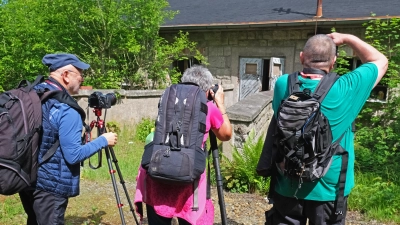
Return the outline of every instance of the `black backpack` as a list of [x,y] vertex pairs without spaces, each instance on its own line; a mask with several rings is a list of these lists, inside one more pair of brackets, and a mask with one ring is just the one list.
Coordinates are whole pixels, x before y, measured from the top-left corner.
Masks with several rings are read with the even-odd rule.
[[288,82],[289,90],[289,95],[286,99],[282,101],[277,113],[277,142],[278,152],[284,161],[284,174],[290,177],[298,178],[302,181],[313,181],[324,176],[328,170],[332,161],[332,156],[336,154],[335,146],[337,146],[338,141],[332,144],[332,135],[329,121],[321,111],[321,103],[332,86],[335,81],[340,77],[337,74],[331,73],[324,75],[313,93],[308,89],[299,92],[299,86],[298,73],[289,74]]
[[335,204],[336,215],[342,216],[344,207],[344,194],[348,157],[348,152],[341,147],[339,143],[343,139],[344,134],[336,141],[332,144],[332,134],[329,122],[321,110],[321,103],[339,76],[334,73],[327,74],[321,70],[311,68],[304,72],[310,74],[320,74],[324,75],[313,93],[308,89],[299,92],[300,83],[298,78],[299,72],[290,74],[288,79],[289,95],[286,99],[282,101],[277,114],[275,141],[276,140],[278,169],[281,169],[284,175],[299,181],[299,189],[303,181],[314,181],[324,176],[329,169],[332,162],[332,155],[342,155],[342,161],[341,172],[339,178],[339,190]]
[[[158,113],[153,141],[146,145],[141,164],[143,168],[147,170],[147,174],[152,178],[170,184],[184,184],[193,183],[196,191],[200,175],[204,172],[206,164],[206,152],[202,146],[204,135],[206,131],[206,118],[208,111],[206,95],[204,91],[196,85],[189,83],[173,84],[165,90],[160,99],[158,107]],[[193,208],[197,208],[196,203]]]
[[[20,82],[17,88],[1,93],[0,98],[0,194],[7,195],[11,195],[19,192],[23,189],[30,186],[36,181],[38,165],[38,153],[40,145],[40,137],[42,126],[42,110],[41,106],[48,98],[54,98],[61,102],[68,104],[79,112],[84,121],[85,113],[71,96],[62,91],[34,90],[33,87],[44,81],[43,76],[38,76],[33,84],[25,80]],[[44,162],[53,155],[59,145],[58,140],[43,157]]]

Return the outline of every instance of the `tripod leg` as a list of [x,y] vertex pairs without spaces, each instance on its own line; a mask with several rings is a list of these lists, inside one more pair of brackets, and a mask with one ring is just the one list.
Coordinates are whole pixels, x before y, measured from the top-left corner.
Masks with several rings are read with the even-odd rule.
[[109,147],[106,147],[105,150],[107,161],[108,166],[109,168],[109,172],[111,176],[113,186],[116,199],[117,203],[117,207],[118,207],[121,219],[123,225],[125,225],[125,221],[124,216],[122,209],[123,204],[121,203],[120,198],[116,181],[115,174],[114,176],[115,171],[113,168],[111,160]]
[[220,169],[219,159],[219,155],[218,149],[212,151],[214,168],[215,168],[217,185],[217,190],[220,208],[221,218],[222,225],[226,225],[227,223],[227,217],[225,205],[223,190],[223,181]]
[[133,206],[133,205],[129,196],[128,191],[126,187],[125,182],[122,175],[121,171],[118,164],[118,159],[117,161],[116,156],[112,147],[109,147],[109,150],[111,154],[112,159],[116,168],[116,170],[120,179],[120,182],[123,188],[127,199],[129,204],[130,210],[132,213],[134,217],[136,224],[139,224],[138,220],[135,214],[135,212]]
[[218,147],[215,134],[212,132],[209,133],[210,137],[211,148],[213,159],[213,163],[216,175],[217,186],[217,190],[219,202],[221,217],[221,219],[222,225],[226,225],[227,223],[227,217],[225,204],[223,190],[223,181],[220,168],[219,157]]

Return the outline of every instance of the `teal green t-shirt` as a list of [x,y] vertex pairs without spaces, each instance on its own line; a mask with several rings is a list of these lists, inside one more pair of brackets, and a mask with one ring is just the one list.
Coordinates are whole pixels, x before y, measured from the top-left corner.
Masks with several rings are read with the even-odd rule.
[[[340,77],[334,84],[323,101],[321,109],[323,113],[328,119],[330,123],[334,142],[344,133],[344,137],[339,144],[348,151],[349,157],[345,188],[345,195],[346,197],[354,186],[354,135],[352,131],[352,123],[356,118],[368,98],[377,78],[378,70],[375,64],[371,63],[367,63],[362,65],[355,70]],[[313,182],[304,182],[298,190],[298,181],[284,176],[278,175],[277,183],[275,187],[277,193],[287,197],[296,197],[300,199],[323,201],[335,201],[336,195],[339,185],[339,178],[341,167],[341,156],[334,156],[331,166],[325,176],[318,180]],[[276,116],[277,111],[281,102],[288,96],[288,73],[278,78],[275,85],[272,107]],[[299,76],[299,81],[302,83],[300,89],[308,88],[314,91],[319,81],[320,80],[313,80]]]

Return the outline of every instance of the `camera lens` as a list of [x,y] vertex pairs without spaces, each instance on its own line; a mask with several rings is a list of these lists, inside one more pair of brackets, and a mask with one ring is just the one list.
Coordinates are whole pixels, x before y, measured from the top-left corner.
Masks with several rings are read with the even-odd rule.
[[114,106],[116,104],[117,100],[116,95],[113,93],[109,93],[104,96],[106,96],[106,100],[107,102],[110,106]]

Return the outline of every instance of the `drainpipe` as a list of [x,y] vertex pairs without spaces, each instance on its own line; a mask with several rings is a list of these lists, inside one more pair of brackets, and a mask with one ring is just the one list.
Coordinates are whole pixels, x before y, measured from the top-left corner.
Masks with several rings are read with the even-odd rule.
[[317,7],[316,16],[314,16],[319,18],[322,17],[322,0],[317,0]]

